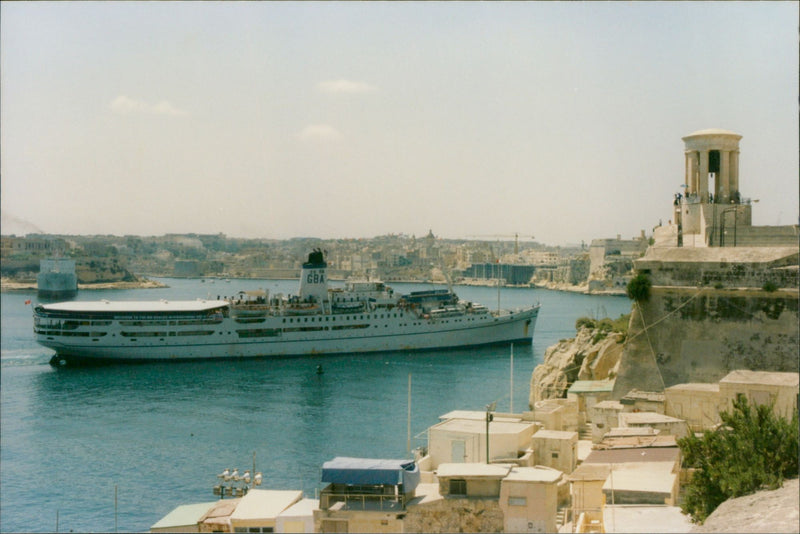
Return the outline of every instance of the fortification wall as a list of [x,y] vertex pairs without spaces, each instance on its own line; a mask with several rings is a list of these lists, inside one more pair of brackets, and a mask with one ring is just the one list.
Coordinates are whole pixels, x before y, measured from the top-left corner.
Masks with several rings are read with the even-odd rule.
[[[646,274],[655,286],[688,286],[692,288],[706,286],[732,288],[761,288],[766,282],[781,288],[797,289],[798,285],[798,255],[797,248],[783,247],[768,249],[739,247],[735,248],[685,249],[680,248],[668,249],[650,249],[647,255],[635,262],[636,270]],[[770,254],[766,259],[764,250]]]
[[729,246],[734,243],[738,246],[769,246],[774,247],[793,246],[797,246],[799,237],[798,229],[798,225],[788,225],[786,226],[758,226],[738,227],[732,230],[729,228],[725,238],[725,245]]
[[633,306],[626,347],[620,363],[613,396],[617,400],[633,388],[655,391],[680,383],[695,382],[716,382],[734,369],[795,372],[798,367],[798,345],[800,341],[798,321],[798,289],[786,289],[770,292],[758,289],[734,289],[653,287],[648,301]]

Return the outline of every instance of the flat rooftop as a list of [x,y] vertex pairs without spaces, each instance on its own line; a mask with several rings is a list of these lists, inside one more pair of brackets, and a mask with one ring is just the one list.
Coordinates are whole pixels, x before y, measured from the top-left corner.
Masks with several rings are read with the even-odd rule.
[[[485,413],[481,420],[453,419],[446,420],[439,423],[430,428],[431,431],[438,431],[443,430],[453,432],[486,435]],[[510,421],[498,420],[496,419],[489,423],[489,435],[508,434],[519,434],[536,426],[533,421],[527,422]]]
[[615,464],[645,462],[669,462],[676,463],[680,455],[680,449],[677,447],[636,447],[634,448],[620,448],[600,450],[593,450],[585,460],[583,464]]
[[576,468],[577,469],[567,476],[567,479],[571,481],[593,481],[606,480],[610,472],[610,466],[606,464],[602,464],[598,463],[594,464],[588,464],[584,462]]
[[686,533],[691,532],[694,525],[688,516],[683,514],[679,507],[671,506],[631,505],[607,505],[604,510],[604,522],[606,532],[623,533],[639,533],[657,531],[661,533]]
[[642,391],[637,389],[633,389],[620,399],[621,404],[630,404],[638,400],[656,402],[665,402],[665,396],[663,392]]
[[437,477],[479,477],[502,478],[506,477],[511,469],[512,465],[508,464],[493,464],[471,463],[445,463],[439,465],[436,471]]
[[[485,421],[487,411],[454,410],[439,417],[440,421],[455,420],[476,420]],[[530,421],[525,421],[522,415],[493,412],[494,421],[515,422],[532,422]]]
[[672,435],[639,435],[619,436],[621,435],[610,436],[606,434],[600,443],[596,444],[594,450],[622,449],[641,448],[664,447],[677,447],[676,437]]
[[685,383],[671,386],[666,388],[665,391],[675,391],[698,392],[719,393],[719,383]]
[[275,519],[282,512],[302,499],[302,491],[298,490],[269,490],[251,489],[241,500],[239,504],[231,515],[231,520]]
[[154,530],[171,529],[176,529],[182,527],[195,526],[198,522],[211,508],[217,504],[217,501],[210,502],[180,505],[174,509],[156,523],[150,527],[152,532]]
[[613,392],[614,380],[579,380],[574,382],[567,392],[572,394],[583,393],[606,392]]
[[621,410],[625,408],[622,403],[618,401],[614,400],[605,400],[596,403],[592,408],[594,410]]
[[533,439],[546,439],[567,440],[578,439],[578,433],[573,431],[542,430],[540,430],[533,435]]
[[632,437],[651,437],[660,433],[661,430],[650,427],[614,427],[607,432],[604,437],[607,438]]
[[559,470],[542,466],[534,467],[514,467],[504,480],[509,481],[536,482],[551,483],[556,482],[564,475]]
[[750,384],[773,385],[780,386],[797,387],[800,383],[800,373],[784,372],[752,371],[747,370],[734,370],[720,380],[720,384],[725,383]]
[[616,463],[611,466],[611,473],[604,483],[603,490],[612,491],[625,491],[649,493],[660,493],[669,496],[675,486],[677,474],[674,462],[653,462],[643,463]]
[[287,518],[304,517],[313,515],[313,511],[319,508],[319,499],[303,498],[282,511],[279,515],[279,517]]
[[677,423],[685,422],[684,420],[677,418],[654,412],[624,412],[619,414],[620,424],[624,422],[628,425],[656,424]]

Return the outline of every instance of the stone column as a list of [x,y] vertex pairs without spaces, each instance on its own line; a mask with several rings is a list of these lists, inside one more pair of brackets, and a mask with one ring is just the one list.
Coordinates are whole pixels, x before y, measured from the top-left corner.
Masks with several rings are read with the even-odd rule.
[[686,184],[685,193],[687,194],[691,191],[692,168],[692,156],[690,152],[686,151],[685,154],[685,186]]
[[699,167],[698,186],[697,191],[700,201],[704,203],[708,201],[708,183],[709,179],[708,175],[709,171],[709,154],[708,150],[699,151]]
[[720,203],[729,204],[731,192],[730,185],[730,167],[729,165],[730,151],[720,151],[720,176],[718,182],[718,190],[717,192],[720,196]]
[[685,153],[686,161],[686,182],[687,187],[685,192],[687,196],[693,193],[697,193],[698,185],[698,153],[695,151],[688,151]]
[[730,162],[730,194],[732,195],[739,192],[739,151],[735,150],[730,152],[731,161]]

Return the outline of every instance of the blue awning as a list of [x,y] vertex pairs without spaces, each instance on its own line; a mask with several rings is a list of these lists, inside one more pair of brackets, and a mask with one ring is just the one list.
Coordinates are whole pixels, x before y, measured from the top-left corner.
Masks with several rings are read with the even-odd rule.
[[341,457],[337,457],[332,460],[324,463],[322,470],[322,482],[352,485],[404,485],[403,492],[408,492],[416,488],[420,481],[420,470],[413,460],[374,459]]

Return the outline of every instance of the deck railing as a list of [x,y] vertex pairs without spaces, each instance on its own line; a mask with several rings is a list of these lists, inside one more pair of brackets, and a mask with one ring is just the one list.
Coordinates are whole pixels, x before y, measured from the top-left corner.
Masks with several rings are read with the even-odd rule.
[[385,494],[353,493],[329,493],[323,492],[321,495],[320,509],[329,509],[338,502],[344,503],[341,509],[352,510],[401,510],[405,508],[405,499],[403,495]]

